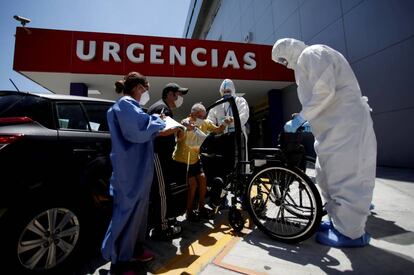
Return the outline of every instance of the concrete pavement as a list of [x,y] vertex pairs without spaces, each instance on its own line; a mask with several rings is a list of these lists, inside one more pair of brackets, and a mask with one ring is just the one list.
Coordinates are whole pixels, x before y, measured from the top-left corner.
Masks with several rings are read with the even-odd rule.
[[221,259],[215,263],[210,263],[200,274],[204,275],[221,274],[235,274],[231,269],[236,267],[246,274],[327,274],[351,273],[360,274],[413,274],[414,270],[414,209],[413,204],[414,200],[414,170],[407,170],[387,168],[378,168],[373,201],[375,207],[367,223],[367,231],[371,233],[372,237],[370,246],[355,249],[338,249],[320,245],[312,238],[298,245],[289,245],[272,241],[258,230],[254,230],[249,234],[239,240],[225,255],[221,255]]
[[[138,268],[142,274],[199,274],[203,275],[252,274],[335,274],[344,273],[367,274],[413,274],[414,266],[414,195],[414,170],[410,170],[387,168],[378,168],[373,201],[375,208],[367,222],[367,231],[372,234],[371,244],[365,248],[339,249],[320,245],[312,238],[299,244],[293,245],[275,242],[255,228],[254,230],[244,229],[242,234],[236,237],[228,225],[225,211],[214,220],[206,221],[202,223],[193,223],[183,222],[183,237],[169,242],[161,242],[149,241],[148,246],[158,255],[155,261]],[[110,264],[101,262],[93,272],[86,272],[81,274],[106,274]]]

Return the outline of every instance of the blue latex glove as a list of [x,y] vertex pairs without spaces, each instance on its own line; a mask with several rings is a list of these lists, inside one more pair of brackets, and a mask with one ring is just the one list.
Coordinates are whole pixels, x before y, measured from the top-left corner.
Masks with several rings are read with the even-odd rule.
[[303,128],[304,126],[303,132],[307,132],[311,133],[312,131],[310,124],[307,120],[302,126]]
[[291,120],[286,123],[284,127],[284,131],[288,133],[295,133],[300,126],[302,126],[302,124],[306,121],[298,114]]

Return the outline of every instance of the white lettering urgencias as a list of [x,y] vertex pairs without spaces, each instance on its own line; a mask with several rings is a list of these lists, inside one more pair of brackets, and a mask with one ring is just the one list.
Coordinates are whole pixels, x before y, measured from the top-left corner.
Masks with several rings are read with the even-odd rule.
[[[241,69],[240,61],[244,70],[252,70],[256,68],[255,52],[248,52],[244,53],[242,60],[239,60],[234,50],[228,50],[224,53],[221,52],[217,49],[210,49],[210,58],[208,58],[208,50],[202,47],[191,49],[191,63],[196,66],[199,67],[211,66],[212,68],[219,67],[219,54],[224,54],[224,61],[220,66],[223,68]],[[149,57],[149,64],[164,64],[167,62],[161,57],[166,47],[169,52],[167,53],[168,59],[168,64],[173,65],[177,64],[185,67],[187,63],[186,57],[187,49],[184,45],[178,48],[175,46],[167,46],[156,44],[150,44]],[[122,62],[120,55],[120,45],[116,42],[104,41],[102,44],[102,60],[106,62],[114,61],[115,62]],[[90,61],[96,57],[96,41],[88,41],[89,47],[85,50],[85,40],[77,40],[76,49],[76,54],[78,58],[84,61]],[[135,63],[145,63],[144,45],[140,43],[130,43],[126,49],[126,55],[129,61]]]

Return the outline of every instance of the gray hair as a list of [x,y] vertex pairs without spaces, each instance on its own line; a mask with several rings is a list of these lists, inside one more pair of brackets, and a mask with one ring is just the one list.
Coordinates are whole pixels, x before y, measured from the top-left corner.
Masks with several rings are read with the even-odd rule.
[[205,107],[202,103],[197,103],[193,105],[191,109],[191,113],[201,111],[206,112],[206,108]]

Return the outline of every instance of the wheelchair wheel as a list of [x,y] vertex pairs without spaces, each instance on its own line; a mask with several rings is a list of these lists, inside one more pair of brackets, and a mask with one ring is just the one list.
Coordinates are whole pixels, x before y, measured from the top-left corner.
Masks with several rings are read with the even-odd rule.
[[306,174],[297,168],[289,168],[276,166],[265,168],[254,175],[247,190],[247,209],[255,225],[263,232],[274,239],[282,242],[291,243],[299,242],[308,239],[316,230],[320,223],[322,215],[322,205],[320,196],[316,187]]
[[244,225],[244,220],[242,216],[241,211],[234,207],[231,207],[229,210],[228,214],[228,218],[230,225],[233,229],[234,231],[239,232],[243,229]]

